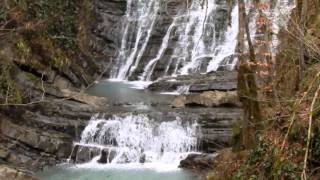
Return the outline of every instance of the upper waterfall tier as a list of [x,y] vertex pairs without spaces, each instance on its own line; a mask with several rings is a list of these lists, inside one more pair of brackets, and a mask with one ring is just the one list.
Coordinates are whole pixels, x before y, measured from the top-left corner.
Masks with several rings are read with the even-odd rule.
[[236,4],[229,4],[225,1],[208,0],[207,4],[199,0],[187,1],[183,0],[169,1],[152,0],[148,1],[132,0],[127,0],[125,13],[122,17],[121,39],[116,50],[117,53],[114,60],[110,66],[110,77],[116,79],[125,80],[123,79],[149,81],[165,76],[171,76],[181,74],[200,73],[217,70],[220,65],[226,66],[232,69],[234,62],[233,56],[236,46],[236,40],[238,32],[238,12]]
[[[97,0],[95,8],[97,22],[93,28],[96,40],[91,45],[100,56],[102,62],[106,68],[107,76],[113,79],[124,80],[138,80],[147,81],[154,80],[160,77],[210,72],[219,69],[233,69],[237,59],[235,51],[238,39],[239,25],[238,6],[235,0],[228,1],[224,0],[171,0],[167,1],[157,0],[142,1],[138,0],[123,0],[111,1]],[[281,29],[285,28],[295,4],[295,0],[280,0],[276,1],[264,0],[257,4],[252,0],[246,0],[245,4],[249,25],[250,35],[259,60],[264,61],[270,53],[273,62],[279,46],[278,35]],[[265,25],[267,30],[264,34],[260,28]],[[267,21],[262,21],[262,18],[267,18]]]

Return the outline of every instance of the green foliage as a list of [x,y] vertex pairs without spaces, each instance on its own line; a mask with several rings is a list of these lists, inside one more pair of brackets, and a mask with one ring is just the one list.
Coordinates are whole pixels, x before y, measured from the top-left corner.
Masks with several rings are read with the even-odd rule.
[[31,50],[27,44],[23,39],[19,39],[17,43],[16,44],[17,49],[19,53],[22,57],[26,58],[30,56]]
[[242,164],[233,178],[233,179],[237,180],[248,179],[254,179],[252,180],[259,179],[299,179],[300,175],[299,173],[301,168],[292,161],[288,159],[281,158],[279,149],[259,138],[259,143],[256,147],[251,150],[250,155],[246,162]]
[[296,120],[294,124],[293,124],[291,129],[288,135],[288,138],[289,142],[293,143],[296,142],[303,142],[305,137],[307,136],[306,130],[304,126],[304,124],[300,124],[303,122],[300,120]]
[[11,75],[12,71],[12,65],[7,63],[6,62],[2,60],[5,63],[0,64],[0,103],[3,103],[7,101],[7,103],[22,103],[23,99],[21,93],[21,92],[14,80],[13,80]]
[[59,69],[63,69],[62,68],[70,65],[70,61],[67,57],[61,56],[58,55],[60,54],[56,54],[56,56],[52,57],[51,64],[54,68],[55,67]]
[[268,148],[269,145],[263,141],[260,140],[258,146],[252,150],[251,149],[250,155],[248,159],[249,166],[250,165],[252,165],[258,162],[262,156],[263,157],[267,152]]

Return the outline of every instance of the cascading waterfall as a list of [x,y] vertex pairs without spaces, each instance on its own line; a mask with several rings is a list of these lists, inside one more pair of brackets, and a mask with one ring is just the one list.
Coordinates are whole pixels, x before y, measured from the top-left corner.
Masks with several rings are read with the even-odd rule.
[[[169,6],[163,3],[170,3],[171,1],[152,0],[148,1],[128,0],[121,46],[114,69],[111,72],[111,78],[122,80],[133,80],[148,81],[165,76],[173,76],[190,74],[195,73],[206,73],[212,71],[216,71],[221,65],[225,69],[233,69],[237,59],[235,55],[239,25],[238,18],[238,5],[236,1],[229,4],[214,0],[209,0],[204,5],[202,0],[191,0],[186,2],[184,6],[177,6],[178,10],[175,14],[166,13]],[[291,12],[295,5],[295,0],[280,0],[273,2],[265,0],[259,4],[269,4],[270,8],[260,10],[272,23],[271,28],[273,32],[272,37],[272,43],[270,50],[274,59],[279,41],[277,36],[280,29],[286,27]],[[251,8],[254,3],[250,0],[245,0],[247,13],[250,17],[249,26],[252,40],[255,41],[257,34],[257,26],[256,21],[259,14],[258,9]],[[163,23],[165,27],[158,27],[162,25]]]
[[[116,69],[112,69],[111,78],[123,80],[134,71],[137,65],[138,65],[143,54],[149,41],[151,33],[153,29],[159,8],[159,2],[155,0],[151,0],[147,2],[140,2],[140,0],[128,0],[127,5],[127,9],[126,13],[124,33],[123,34],[120,51],[118,56],[117,61]],[[136,32],[134,47],[130,47],[130,40],[129,36],[132,35],[129,31]]]
[[[81,141],[76,144],[86,147],[93,147],[102,149],[107,149],[108,153],[108,162],[112,164],[133,163],[160,163],[178,166],[179,162],[191,152],[197,151],[197,123],[182,123],[182,120],[177,117],[176,121],[158,123],[149,118],[145,115],[133,115],[131,114],[123,117],[117,116],[107,119],[93,117],[82,133],[81,137]],[[92,161],[96,161],[102,154]],[[111,152],[113,153],[113,157],[110,156]]]
[[170,26],[164,38],[163,39],[160,49],[157,54],[156,58],[153,59],[149,61],[149,62],[145,68],[143,73],[141,77],[140,76],[140,80],[147,80],[147,81],[151,79],[151,76],[153,71],[155,67],[157,62],[163,55],[165,51],[168,46],[168,45],[170,38],[171,33],[173,28],[174,28],[176,23],[176,19],[174,19],[172,24]]
[[[134,73],[138,73],[137,79],[144,81],[149,81],[154,78],[156,70],[158,66],[163,66],[163,72],[155,77],[157,78],[163,76],[173,76],[181,74],[199,73],[203,73],[215,70],[224,59],[233,55],[236,44],[236,36],[238,32],[237,9],[235,6],[231,14],[232,18],[228,18],[227,5],[218,3],[214,0],[208,0],[208,4],[204,6],[202,0],[193,0],[188,2],[187,5],[178,10],[176,14],[165,14],[171,17],[171,22],[162,38],[157,51],[153,58],[149,55],[145,57],[146,50],[148,49],[148,44],[155,34],[155,27],[161,17],[166,16],[160,13],[165,11],[163,2],[159,0],[153,0],[144,2],[136,0],[129,0],[127,6],[127,12],[123,35],[123,39],[115,67],[111,74],[111,78],[126,80],[133,76]],[[133,13],[136,15],[136,22],[128,22]],[[135,41],[130,47],[129,37],[134,37]]]
[[[206,72],[215,71],[218,69],[221,64],[220,64],[226,57],[230,57],[234,55],[236,49],[237,43],[237,38],[239,26],[238,17],[239,14],[238,9],[238,5],[236,5],[233,9],[231,15],[231,26],[229,26],[227,31],[225,34],[225,40],[220,46],[216,48],[212,58],[213,60],[214,61],[210,61]],[[233,58],[231,62],[227,62],[222,66],[230,66],[226,68],[230,69],[233,69],[236,63],[236,62],[235,58],[234,60]]]

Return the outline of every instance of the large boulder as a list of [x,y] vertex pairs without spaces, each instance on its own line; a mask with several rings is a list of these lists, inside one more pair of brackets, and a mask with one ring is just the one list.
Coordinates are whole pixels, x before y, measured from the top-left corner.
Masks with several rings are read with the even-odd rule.
[[181,168],[198,171],[204,171],[209,169],[212,167],[212,163],[213,163],[217,155],[218,154],[189,154],[186,159],[182,160],[180,163],[179,167]]
[[185,106],[187,102],[187,97],[183,95],[181,96],[179,96],[174,99],[172,103],[172,107],[177,108],[181,108],[185,107]]
[[205,174],[206,178],[204,179],[226,179],[226,175],[220,173],[221,169],[222,168],[226,168],[227,166],[230,170],[230,172],[238,169],[239,168],[239,164],[234,162],[241,162],[245,160],[249,156],[249,152],[247,151],[234,152],[233,153],[231,148],[226,148],[224,149],[219,151],[213,154],[191,154],[185,159],[180,162],[180,166],[178,167],[185,169],[193,171],[198,173]]
[[192,94],[176,97],[171,105],[176,108],[180,108],[186,106],[200,106],[209,107],[228,106],[226,105],[233,106],[240,106],[240,103],[238,99],[237,91],[207,91],[200,94]]

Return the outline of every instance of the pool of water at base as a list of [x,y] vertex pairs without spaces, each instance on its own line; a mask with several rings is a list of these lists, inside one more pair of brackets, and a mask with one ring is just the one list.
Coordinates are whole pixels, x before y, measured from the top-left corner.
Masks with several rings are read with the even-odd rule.
[[37,175],[40,179],[45,180],[201,180],[202,178],[197,175],[187,171],[179,169],[163,170],[159,170],[153,168],[143,167],[143,165],[133,167],[129,165],[119,165],[107,167],[103,168],[104,167],[96,168],[91,168],[65,164],[63,165],[59,165],[55,167],[50,168],[38,173]]

